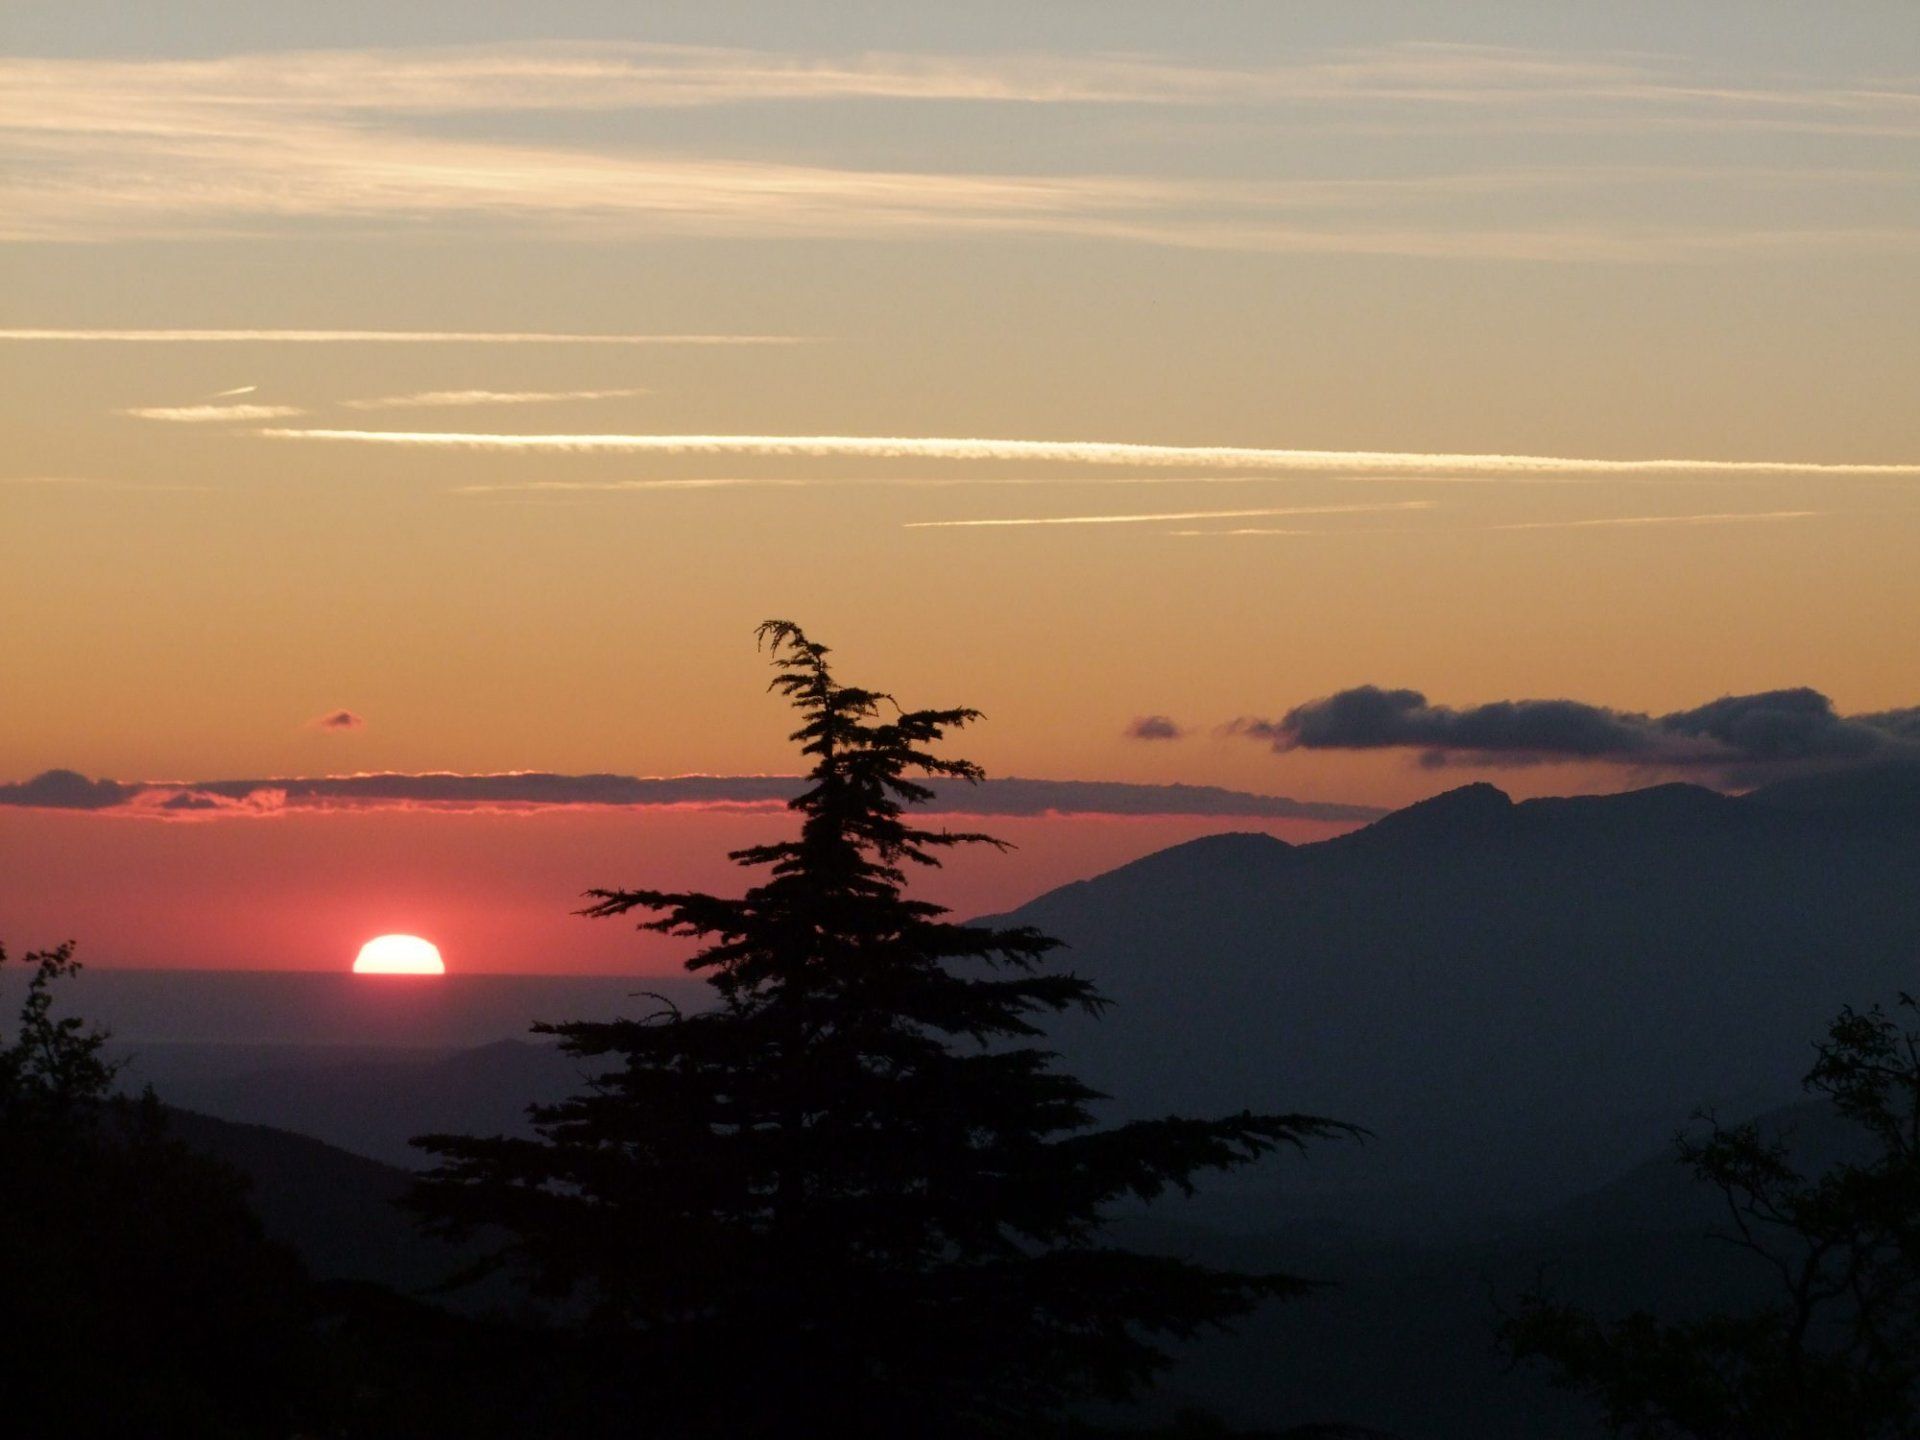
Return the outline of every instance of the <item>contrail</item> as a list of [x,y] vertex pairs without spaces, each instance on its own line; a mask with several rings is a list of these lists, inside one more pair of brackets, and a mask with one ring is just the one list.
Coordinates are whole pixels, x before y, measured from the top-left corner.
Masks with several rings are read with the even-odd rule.
[[1280,472],[1334,473],[1462,471],[1500,475],[1689,473],[1777,475],[1920,476],[1920,463],[1870,463],[1679,458],[1621,459],[1482,453],[1408,452],[1147,444],[1099,441],[1043,441],[980,438],[650,434],[532,434],[267,428],[256,433],[273,438],[449,448],[826,458],[921,459],[985,462],[1051,462],[1145,467],[1176,466]]
[[248,404],[221,405],[202,404],[190,406],[129,408],[118,412],[126,416],[158,421],[193,423],[239,422],[290,417],[306,413],[301,407]]
[[651,393],[644,387],[610,389],[588,389],[569,391],[524,391],[506,392],[487,390],[431,391],[408,394],[347,400],[340,403],[346,408],[364,410],[450,406],[508,405],[591,400],[632,397]]
[[1806,510],[1714,513],[1603,518],[1542,522],[1518,522],[1498,524],[1487,528],[1498,530],[1527,530],[1627,526],[1693,525],[1782,520],[1818,517],[1826,512]]
[[1434,501],[1408,501],[1382,504],[1343,505],[1091,515],[1081,516],[972,519],[908,522],[901,528],[957,528],[1121,524],[1192,520],[1381,512],[1433,508]]
[[62,341],[132,343],[375,343],[458,344],[690,345],[694,346],[779,345],[806,343],[814,337],[769,335],[549,333],[543,332],[462,332],[362,330],[233,330],[195,329],[111,330],[99,329],[0,329],[0,341]]
[[225,399],[253,393],[258,389],[258,385],[247,385],[215,393],[207,398],[211,400]]

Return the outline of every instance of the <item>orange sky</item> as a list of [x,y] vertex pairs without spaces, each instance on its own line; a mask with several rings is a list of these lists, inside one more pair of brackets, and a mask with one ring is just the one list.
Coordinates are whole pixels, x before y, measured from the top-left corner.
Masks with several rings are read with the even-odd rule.
[[[998,774],[1193,784],[1391,806],[1486,772],[1521,793],[1634,783],[1616,768],[1422,769],[1403,752],[1275,752],[1219,727],[1361,684],[1415,688],[1446,704],[1560,696],[1655,713],[1758,690],[1812,685],[1848,714],[1920,702],[1904,621],[1920,611],[1920,36],[1901,7],[1848,3],[1832,24],[1781,5],[1743,14],[1602,7],[1219,6],[1201,26],[1151,5],[794,11],[786,6],[197,6],[176,25],[93,0],[10,18],[0,136],[14,184],[1,221],[0,784],[56,767],[135,781],[411,770],[754,774],[793,768],[751,628],[784,615],[835,647],[849,679],[990,715],[959,747]],[[552,910],[647,827],[633,815],[293,817],[221,827],[0,811],[0,937],[77,932],[124,961],[315,964],[423,906],[456,965],[490,925],[531,965]],[[1190,832],[1201,822],[1025,822],[1024,871],[969,870],[955,897],[1000,904]],[[1173,716],[1188,738],[1144,744],[1122,733],[1141,714]],[[714,850],[700,820],[640,859]],[[311,721],[344,708],[365,725],[327,732]]]

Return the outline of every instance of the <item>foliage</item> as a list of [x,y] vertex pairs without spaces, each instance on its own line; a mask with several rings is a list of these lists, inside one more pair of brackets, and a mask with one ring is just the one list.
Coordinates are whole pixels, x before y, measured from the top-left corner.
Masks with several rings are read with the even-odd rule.
[[[102,1103],[108,1096],[117,1067],[102,1058],[108,1036],[102,1031],[88,1029],[81,1017],[52,1018],[54,982],[79,972],[72,941],[53,950],[25,955],[24,961],[32,970],[13,1042],[0,1051],[0,1112],[11,1124],[32,1120],[44,1123],[67,1119],[78,1108]],[[0,947],[0,968],[7,962],[4,947]]]
[[491,1263],[516,1271],[592,1344],[613,1343],[650,1419],[669,1433],[1020,1434],[1070,1399],[1130,1396],[1166,1362],[1162,1346],[1304,1288],[1290,1276],[1241,1274],[1103,1245],[1101,1221],[1110,1202],[1190,1189],[1194,1177],[1349,1128],[1306,1115],[1245,1113],[1216,1121],[1169,1118],[1097,1130],[1091,1109],[1102,1097],[1056,1066],[1038,1040],[1047,1015],[1104,1004],[1089,981],[1042,965],[1058,942],[1027,927],[973,927],[906,893],[907,869],[990,837],[917,827],[905,812],[933,796],[924,778],[980,779],[978,766],[935,753],[944,734],[979,718],[971,709],[902,710],[885,694],[838,683],[820,646],[787,621],[759,628],[778,671],[772,685],[801,715],[794,739],[811,764],[795,838],[734,852],[732,861],[767,874],[738,898],[648,889],[591,891],[590,916],[646,915],[641,928],[701,944],[688,967],[708,980],[717,1003],[707,1011],[539,1027],[598,1073],[583,1094],[533,1111],[539,1138],[422,1137],[439,1161],[413,1202],[442,1234],[504,1233]]
[[[1563,1384],[1597,1398],[1616,1432],[1642,1437],[1692,1436],[1710,1440],[1803,1440],[1910,1436],[1920,1429],[1920,1029],[1876,1007],[1864,1014],[1847,1009],[1833,1022],[1805,1082],[1851,1129],[1865,1158],[1838,1162],[1816,1175],[1802,1173],[1787,1142],[1750,1123],[1680,1140],[1680,1157],[1723,1195],[1729,1224],[1721,1234],[1771,1273],[1774,1302],[1746,1313],[1713,1315],[1679,1324],[1642,1313],[1609,1323],[1535,1292],[1504,1328],[1514,1354],[1549,1361]],[[1920,1017],[1920,1004],[1903,993],[1897,1008]]]
[[54,987],[78,971],[71,944],[23,957],[32,971],[15,1033],[0,1046],[0,1336],[0,1384],[7,1435],[20,1437],[243,1436],[283,1434],[305,1362],[301,1278],[293,1258],[265,1241],[247,1209],[239,1176],[168,1139],[162,1111],[150,1091],[137,1100],[113,1093],[117,1066],[104,1057],[107,1035],[75,1017],[54,1018]]

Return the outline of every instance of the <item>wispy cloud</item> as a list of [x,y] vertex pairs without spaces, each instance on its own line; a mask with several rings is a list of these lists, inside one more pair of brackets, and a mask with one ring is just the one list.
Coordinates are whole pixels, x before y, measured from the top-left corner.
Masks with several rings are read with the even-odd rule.
[[[1905,82],[1731,84],[1643,56],[1590,56],[1433,45],[1330,54],[1295,65],[1227,67],[1101,55],[815,57],[693,47],[579,44],[492,49],[283,53],[192,61],[14,60],[0,63],[0,133],[11,151],[12,188],[0,238],[77,241],[270,233],[300,223],[509,224],[580,239],[642,235],[861,236],[1052,234],[1196,248],[1564,261],[1676,260],[1784,250],[1884,249],[1915,244],[1916,226],[1872,212],[1808,227],[1727,213],[1657,228],[1623,219],[1614,205],[1568,220],[1557,201],[1491,227],[1465,197],[1685,184],[1686,167],[1572,164],[1480,173],[1319,177],[1212,179],[1127,173],[995,174],[981,167],[875,170],[610,143],[535,144],[521,132],[448,134],[425,124],[433,116],[631,110],[812,100],[1180,107],[1264,107],[1282,121],[1310,126],[1371,125],[1424,133],[1449,116],[1539,132],[1545,124],[1743,126],[1920,135],[1920,90]],[[1910,172],[1830,165],[1801,170],[1721,164],[1709,168],[1715,196],[1790,185],[1910,187]]]
[[6,121],[26,127],[136,130],[221,122],[241,130],[266,115],[366,115],[670,109],[697,106],[878,100],[1076,105],[1290,105],[1455,110],[1591,104],[1716,115],[1731,125],[1754,113],[1790,118],[1799,111],[1830,124],[1912,119],[1912,83],[1871,78],[1835,85],[1782,76],[1739,84],[1645,53],[1578,54],[1486,45],[1414,43],[1322,53],[1285,64],[1212,65],[1140,56],[1060,53],[803,55],[734,48],[607,41],[493,46],[276,52],[197,59],[130,60],[20,57],[0,65],[11,99]]
[[29,342],[153,343],[456,344],[673,345],[708,346],[805,344],[811,337],[735,334],[637,334],[284,329],[91,329],[15,328],[0,330],[0,341]]
[[226,399],[257,392],[258,385],[246,385],[218,392],[206,397],[211,400]]
[[[1782,510],[1759,512],[1727,512],[1655,515],[1499,523],[1468,528],[1481,531],[1526,531],[1623,527],[1700,526],[1754,522],[1775,522],[1819,517],[1829,512],[1810,510]],[[1173,535],[1189,537],[1249,536],[1317,536],[1331,534],[1357,534],[1378,532],[1314,530],[1295,528],[1242,527],[1237,528],[1189,529],[1173,531]]]
[[789,477],[704,477],[700,478],[656,478],[602,481],[538,481],[471,484],[449,487],[449,493],[469,495],[546,494],[556,497],[571,493],[579,494],[751,488],[809,488],[870,483],[886,485],[913,485],[920,482],[904,480],[865,481],[843,478],[820,480]]
[[566,391],[516,391],[508,392],[478,389],[430,391],[401,395],[355,399],[342,402],[345,408],[362,410],[531,404],[633,397],[650,393],[645,387],[590,389]]
[[307,413],[302,407],[279,405],[245,404],[199,404],[187,406],[161,407],[139,407],[124,409],[118,413],[131,417],[159,421],[189,423],[248,422],[297,416]]
[[1188,538],[1205,537],[1303,536],[1320,536],[1336,534],[1378,533],[1370,530],[1363,532],[1354,530],[1336,531],[1320,529],[1273,527],[1233,527],[1229,528],[1203,528],[1181,529],[1168,532],[1171,536]]
[[1364,451],[1092,441],[1045,441],[985,438],[650,434],[520,434],[263,427],[258,433],[269,438],[457,449],[863,459],[1076,464],[1098,466],[1216,468],[1266,472],[1341,475],[1447,473],[1512,477],[1574,475],[1920,476],[1920,462],[1864,462],[1674,458],[1629,459],[1477,453]]
[[[1274,476],[1257,473],[1195,473],[1002,475],[967,472],[941,475],[858,476],[841,474],[803,477],[786,476],[652,477],[603,480],[530,480],[472,483],[448,487],[448,493],[468,495],[521,494],[559,496],[737,488],[772,488],[787,489],[894,488],[931,491],[968,488],[1107,488],[1176,485],[1252,485],[1271,482]],[[1407,477],[1411,479],[1459,479],[1464,483],[1479,483],[1495,477]],[[1376,477],[1385,482],[1398,477]]]
[[1783,510],[1762,512],[1734,512],[1594,518],[1557,521],[1512,522],[1493,525],[1488,528],[1500,530],[1576,529],[1580,528],[1714,525],[1735,523],[1781,521],[1818,517],[1826,512],[1810,510]]
[[902,528],[953,528],[1106,525],[1215,519],[1339,514],[1426,509],[1435,505],[1430,501],[1406,501],[1376,504],[1304,506],[1067,516],[966,519],[908,522]]

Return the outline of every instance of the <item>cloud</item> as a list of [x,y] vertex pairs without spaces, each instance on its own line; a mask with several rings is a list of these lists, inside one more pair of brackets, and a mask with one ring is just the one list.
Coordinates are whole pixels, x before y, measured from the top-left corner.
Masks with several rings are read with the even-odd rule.
[[1355,687],[1295,707],[1276,720],[1242,719],[1228,729],[1267,742],[1277,751],[1403,749],[1419,751],[1422,764],[1437,766],[1459,761],[1498,766],[1557,761],[1596,761],[1653,769],[1707,769],[1736,782],[1785,766],[1847,763],[1920,749],[1920,707],[1848,717],[1839,715],[1826,695],[1805,687],[1723,697],[1691,709],[1655,716],[1564,699],[1501,701],[1463,707],[1432,704],[1419,690]]
[[[61,809],[110,810],[149,816],[264,815],[303,810],[427,807],[462,810],[524,810],[579,806],[679,807],[777,809],[803,790],[804,780],[796,776],[715,776],[641,777],[611,774],[568,775],[539,772],[480,774],[429,772],[188,782],[91,780],[72,771],[51,771],[21,784],[0,786],[0,805]],[[1008,778],[978,784],[935,780],[929,812],[977,815],[1036,816],[1054,813],[1127,816],[1228,816],[1343,821],[1369,819],[1381,813],[1373,807],[1309,801],[1202,786]]]
[[226,399],[256,392],[258,385],[245,385],[214,393],[206,398],[211,400]]
[[1055,441],[994,438],[663,434],[530,434],[263,427],[258,434],[276,439],[453,449],[859,459],[1034,463],[1143,467],[1184,467],[1334,475],[1375,475],[1438,472],[1498,477],[1613,476],[1826,475],[1840,477],[1920,477],[1920,462],[1857,463],[1810,460],[1740,460],[1685,458],[1615,459],[1487,453],[1396,452],[1203,445],[1168,445],[1110,441]]
[[0,805],[73,810],[93,810],[110,808],[124,804],[135,795],[140,787],[129,787],[107,779],[94,780],[71,770],[56,769],[46,771],[25,782],[0,785]]
[[1068,516],[971,519],[906,522],[902,528],[963,528],[1127,524],[1211,519],[1359,513],[1433,508],[1434,501],[1407,501],[1378,504],[1305,506]]
[[313,727],[329,731],[350,730],[364,728],[365,719],[351,710],[340,709],[319,717],[312,722]]
[[1176,740],[1184,737],[1188,732],[1168,716],[1155,714],[1135,717],[1127,726],[1123,734],[1130,739],[1152,741]]
[[119,131],[223,126],[240,131],[273,117],[645,110],[799,102],[885,101],[1137,106],[1294,105],[1320,111],[1334,104],[1415,114],[1410,123],[1446,112],[1606,106],[1616,111],[1697,114],[1735,126],[1755,114],[1841,126],[1910,120],[1907,85],[1879,80],[1824,85],[1789,75],[1737,87],[1682,71],[1677,60],[1640,53],[1579,54],[1506,46],[1420,42],[1304,54],[1286,64],[1215,65],[1119,54],[866,52],[848,55],[790,53],[742,48],[602,40],[432,47],[264,52],[200,59],[14,58],[1,71],[16,97],[6,119],[21,126]]
[[290,417],[307,413],[303,408],[290,406],[251,404],[201,404],[189,406],[128,408],[118,412],[126,416],[159,421],[193,423],[242,422]]
[[1826,512],[1807,510],[1789,510],[1764,512],[1729,512],[1597,518],[1562,521],[1505,523],[1487,527],[1496,530],[1574,529],[1600,527],[1630,527],[1676,525],[1686,526],[1791,520],[1818,517]]
[[450,344],[687,345],[691,346],[780,345],[805,343],[810,337],[738,334],[613,334],[601,333],[266,329],[74,329],[0,328],[0,341],[39,342],[198,344],[264,343],[343,344]]
[[1505,103],[1563,99],[1569,86],[1605,95],[1658,77],[1643,58],[1581,57],[1507,48],[1420,44],[1335,53],[1288,65],[1228,67],[1117,55],[885,53],[828,56],[721,47],[610,41],[552,41],[518,45],[275,52],[197,59],[14,59],[1,72],[19,93],[15,123],[114,130],[226,123],[237,128],[262,115],[637,110],[790,102],[893,101],[1100,105],[1188,105],[1361,100]]
[[[1232,472],[1188,474],[1090,475],[1061,474],[1030,476],[1010,476],[963,472],[920,476],[860,476],[841,474],[808,477],[757,476],[560,481],[530,480],[466,484],[448,487],[448,493],[474,495],[513,493],[608,493],[717,488],[818,488],[873,487],[937,490],[955,488],[998,487],[1155,486],[1189,484],[1216,485],[1257,484],[1272,480],[1273,476]],[[1172,533],[1208,534],[1297,532],[1211,530]],[[1409,482],[1441,477],[1406,477]],[[1467,483],[1477,483],[1480,477],[1468,477]]]
[[611,389],[592,389],[552,392],[506,392],[486,390],[433,391],[402,395],[349,400],[341,402],[346,408],[368,410],[399,408],[529,404],[631,397],[651,393],[645,387]]
[[1695,708],[1658,717],[1654,724],[1664,733],[1712,740],[1744,760],[1767,762],[1815,759],[1854,759],[1881,752],[1900,737],[1900,726],[1920,711],[1895,711],[1883,717],[1840,717],[1825,694],[1803,687],[1741,696],[1726,696]]
[[[1328,53],[1294,65],[1214,66],[1102,55],[795,55],[683,45],[581,44],[252,54],[193,61],[18,58],[0,63],[0,134],[9,143],[10,199],[0,236],[30,242],[275,234],[297,224],[508,225],[584,240],[650,235],[861,236],[1044,234],[1201,249],[1597,262],[1705,259],[1786,250],[1907,250],[1916,232],[1865,206],[1854,221],[1786,226],[1734,204],[1704,221],[1661,228],[1632,220],[1633,207],[1601,203],[1569,216],[1565,193],[1692,185],[1692,193],[1775,195],[1783,184],[1902,186],[1909,176],[1850,167],[1545,165],[1476,172],[1246,180],[1181,175],[988,173],[981,168],[866,170],[712,154],[649,152],[611,140],[534,144],[529,114],[828,102],[1177,107],[1186,113],[1258,106],[1270,120],[1314,130],[1423,135],[1461,127],[1533,134],[1658,126],[1920,137],[1911,83],[1870,79],[1818,87],[1792,77],[1736,88],[1643,56],[1569,55],[1485,47],[1417,45]],[[1474,196],[1539,196],[1512,224],[1488,226]]]

